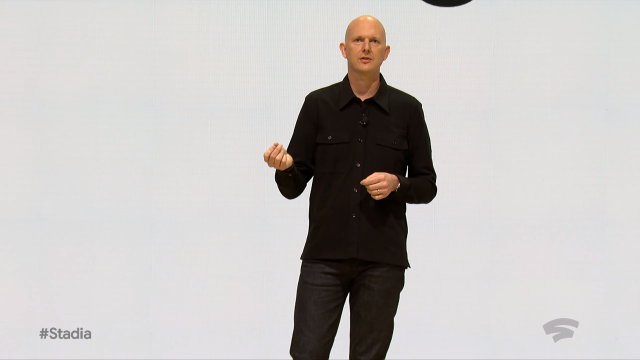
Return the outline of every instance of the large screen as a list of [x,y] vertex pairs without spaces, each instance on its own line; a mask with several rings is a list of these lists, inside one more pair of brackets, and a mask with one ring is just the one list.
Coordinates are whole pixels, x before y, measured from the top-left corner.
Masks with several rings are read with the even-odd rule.
[[[183,358],[278,359],[289,357],[296,289],[308,226],[309,186],[299,198],[287,201],[278,191],[272,170],[263,161],[263,152],[276,141],[287,145],[305,97],[311,91],[343,80],[348,66],[338,49],[350,20],[367,13],[384,23],[391,51],[381,70],[388,84],[416,97],[422,103],[431,140],[439,194],[431,204],[407,205],[409,262],[388,359],[459,358],[640,358],[640,142],[640,1],[475,0],[458,7],[438,7],[419,0],[359,1],[294,0],[228,1],[25,1],[0,1],[0,358]],[[349,357],[349,306],[346,302],[331,358]],[[544,325],[557,319],[570,336],[556,341]]]

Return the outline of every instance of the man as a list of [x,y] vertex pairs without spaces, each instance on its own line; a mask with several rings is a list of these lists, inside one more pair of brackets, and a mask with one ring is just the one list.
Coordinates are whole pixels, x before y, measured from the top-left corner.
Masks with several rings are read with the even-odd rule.
[[307,96],[298,117],[288,151],[277,142],[264,153],[264,161],[276,170],[275,179],[280,191],[286,198],[293,199],[303,192],[309,180],[314,177],[310,196],[309,229],[303,254],[294,315],[294,326],[290,354],[295,359],[328,359],[333,344],[344,304],[349,293],[351,315],[350,359],[381,359],[385,357],[391,341],[400,293],[404,286],[404,271],[409,265],[406,249],[407,228],[405,203],[429,203],[436,195],[436,176],[432,161],[430,140],[421,104],[413,97],[387,85],[379,70],[390,51],[382,24],[372,16],[361,16],[350,23],[340,49],[348,64],[348,72],[342,82],[314,91]]

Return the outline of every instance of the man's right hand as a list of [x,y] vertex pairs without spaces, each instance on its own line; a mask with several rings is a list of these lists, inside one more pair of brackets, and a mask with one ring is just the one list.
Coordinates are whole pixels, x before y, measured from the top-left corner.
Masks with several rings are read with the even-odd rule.
[[278,170],[285,170],[293,165],[293,158],[286,151],[282,145],[276,142],[276,143],[266,150],[264,154],[264,161],[269,165],[267,166],[272,167]]

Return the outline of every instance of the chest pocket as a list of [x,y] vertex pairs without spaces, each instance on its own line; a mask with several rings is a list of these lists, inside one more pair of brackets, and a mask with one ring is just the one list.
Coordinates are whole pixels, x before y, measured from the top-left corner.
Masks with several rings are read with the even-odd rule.
[[380,133],[376,136],[376,161],[377,167],[380,171],[405,173],[404,172],[406,168],[408,152],[409,147],[406,138],[397,135]]
[[333,132],[325,132],[317,135],[316,140],[315,167],[315,173],[345,172],[348,170],[349,148],[349,133]]

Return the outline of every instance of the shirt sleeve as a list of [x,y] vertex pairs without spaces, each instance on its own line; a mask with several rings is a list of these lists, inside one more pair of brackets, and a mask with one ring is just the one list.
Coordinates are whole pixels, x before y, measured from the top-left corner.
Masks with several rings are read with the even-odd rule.
[[275,175],[275,180],[279,190],[284,197],[288,199],[293,199],[297,197],[304,191],[309,180],[313,177],[315,161],[316,131],[316,125],[315,127],[317,112],[316,103],[312,97],[308,95],[305,100],[298,117],[291,140],[286,151],[292,156],[294,163],[292,167],[284,171],[276,170]]
[[436,173],[433,165],[431,143],[421,103],[416,109],[413,116],[410,119],[408,135],[409,150],[408,173],[406,178],[403,174],[395,174],[398,178],[400,182],[400,187],[397,192],[393,193],[395,200],[416,204],[421,203],[425,204],[431,202],[435,197],[437,192],[436,181]]

